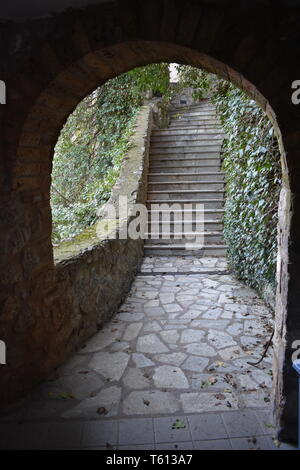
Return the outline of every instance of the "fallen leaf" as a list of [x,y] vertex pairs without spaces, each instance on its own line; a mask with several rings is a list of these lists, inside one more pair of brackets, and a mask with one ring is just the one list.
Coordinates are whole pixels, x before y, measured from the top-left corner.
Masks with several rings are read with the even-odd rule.
[[119,331],[118,330],[118,328],[114,328],[110,331],[113,332]]
[[216,399],[220,400],[224,400],[226,397],[224,394],[220,393],[214,395]]
[[172,429],[181,429],[186,428],[186,427],[185,423],[181,420],[180,419],[176,419],[172,426]]
[[104,407],[100,407],[97,409],[97,413],[100,415],[104,415],[108,414],[108,410]]
[[264,425],[269,428],[273,428],[275,427],[271,424],[269,423],[265,423],[264,421]]
[[221,361],[217,361],[216,366],[217,367],[221,367],[225,366],[225,363]]
[[63,392],[59,394],[58,397],[64,399],[74,399],[74,396],[71,394],[67,392]]

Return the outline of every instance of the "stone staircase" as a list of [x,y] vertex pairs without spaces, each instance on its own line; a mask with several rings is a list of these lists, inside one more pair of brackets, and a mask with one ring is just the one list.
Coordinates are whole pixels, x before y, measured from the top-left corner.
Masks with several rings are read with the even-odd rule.
[[[162,256],[177,255],[210,256],[226,256],[226,249],[223,240],[224,175],[220,168],[221,163],[220,154],[224,134],[215,113],[215,108],[209,100],[203,100],[198,104],[174,108],[170,113],[171,120],[168,128],[153,130],[151,138],[148,183],[148,230],[145,241],[145,254]],[[182,225],[181,217],[194,217],[188,229],[193,231],[197,237],[192,246],[186,244],[191,241],[185,237],[192,233]],[[165,218],[169,207],[157,207],[166,204],[175,208],[170,223]],[[169,225],[170,234],[165,232],[162,238],[162,232],[166,230]],[[204,224],[199,223],[204,218]],[[204,234],[203,244],[201,238]]]

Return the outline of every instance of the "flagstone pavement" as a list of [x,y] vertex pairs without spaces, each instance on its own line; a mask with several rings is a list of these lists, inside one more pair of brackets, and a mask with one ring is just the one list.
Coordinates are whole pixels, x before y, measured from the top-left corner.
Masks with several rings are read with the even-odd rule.
[[0,417],[0,448],[46,448],[193,449],[277,448],[274,444],[270,394],[272,383],[272,348],[258,366],[248,364],[259,360],[273,327],[272,313],[256,293],[228,274],[225,258],[168,257],[146,257],[134,281],[129,295],[109,322],[45,382],[35,389],[26,400],[10,413]]

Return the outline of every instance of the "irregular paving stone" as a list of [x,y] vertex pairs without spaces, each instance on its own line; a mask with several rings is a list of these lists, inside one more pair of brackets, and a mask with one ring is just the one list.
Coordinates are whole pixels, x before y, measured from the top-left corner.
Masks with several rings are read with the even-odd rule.
[[181,319],[188,320],[192,320],[197,319],[200,315],[201,317],[201,312],[193,309],[188,311],[184,314],[180,316]]
[[123,338],[123,340],[128,341],[130,341],[137,337],[141,329],[143,324],[141,323],[133,323],[129,325],[128,325],[125,331]]
[[181,352],[174,352],[176,353],[164,354],[158,355],[153,358],[156,360],[156,361],[177,366],[181,365],[183,361],[187,358],[187,355]]
[[183,369],[198,372],[202,372],[210,361],[206,358],[202,357],[191,356],[187,358],[187,360],[183,363],[182,367]]
[[180,399],[183,409],[185,413],[198,413],[210,411],[215,411],[215,412],[232,410],[238,408],[238,401],[236,395],[233,393],[228,393],[222,392],[224,399],[220,400],[215,396],[219,393],[209,393],[203,392],[197,393],[192,392],[181,394]]
[[[194,374],[191,378],[191,388],[198,391],[202,390],[211,392],[215,390],[221,390],[228,389],[233,390],[233,385],[225,380],[225,375],[221,375],[217,373],[211,373],[209,374],[203,373],[201,374]],[[235,383],[234,378],[232,383]]]
[[174,293],[161,293],[159,296],[160,301],[163,305],[168,304],[170,304],[174,302],[175,301],[175,297]]
[[67,395],[70,397],[77,399],[83,399],[89,397],[90,394],[98,390],[103,387],[104,383],[99,376],[95,373],[91,371],[85,370],[85,373],[83,374],[77,372],[71,375],[63,376],[56,380],[50,381],[45,382],[39,389],[39,394],[45,398],[59,399]]
[[75,355],[71,358],[64,364],[57,369],[57,375],[60,376],[67,375],[71,375],[84,368],[88,363],[90,359],[89,357],[84,355],[78,354],[73,354]]
[[183,311],[183,310],[181,306],[175,303],[170,304],[164,305],[164,310],[168,313],[172,313],[179,312]]
[[101,352],[99,353],[95,353],[89,364],[90,368],[95,370],[105,377],[105,379],[109,379],[110,381],[119,380],[122,376],[127,365],[129,360],[129,355],[123,352],[110,353],[106,352]]
[[150,317],[157,317],[162,316],[164,315],[164,311],[162,307],[153,307],[151,308],[145,308],[145,314]]
[[208,309],[208,306],[204,305],[200,305],[195,303],[196,304],[192,304],[189,308],[190,310],[194,310],[205,311]]
[[208,333],[208,340],[211,344],[212,346],[218,348],[216,349],[220,349],[229,346],[234,346],[237,344],[230,335],[224,332],[219,331],[211,329]]
[[125,386],[125,387],[133,389],[144,389],[148,387],[150,383],[148,378],[146,378],[142,372],[138,369],[134,368],[128,368],[125,373],[123,379],[122,379]]
[[261,321],[254,319],[256,320],[246,320],[244,323],[244,334],[247,335],[257,335],[255,334],[261,335],[265,333],[266,333],[266,331]]
[[153,377],[154,382],[156,387],[161,388],[175,388],[179,389],[184,388],[188,388],[189,384],[185,375],[180,368],[174,366],[166,365],[164,366],[160,366],[156,368]]
[[[184,329],[186,328],[185,324],[179,323],[169,323],[164,325],[164,330],[177,329]],[[187,320],[186,320],[185,323],[189,321]]]
[[121,338],[124,327],[124,325],[118,323],[116,326],[110,326],[103,329],[89,340],[85,347],[80,350],[80,354],[88,354],[96,352],[101,350],[105,348],[117,340]]
[[133,353],[132,356],[132,358],[136,366],[136,367],[141,368],[153,366],[154,364],[151,360],[142,354],[140,353]]
[[241,323],[234,323],[228,327],[226,331],[231,335],[234,336],[240,335],[243,331],[243,324]]
[[179,339],[179,335],[177,331],[178,330],[170,330],[166,331],[163,331],[159,333],[161,337],[165,342],[169,343],[173,343],[173,344],[177,343],[178,339]]
[[249,374],[239,374],[238,377],[238,381],[242,389],[243,389],[246,391],[254,391],[258,389],[258,384],[251,378]]
[[86,418],[99,419],[100,417],[98,410],[102,408],[106,411],[102,415],[106,417],[116,416],[118,413],[118,408],[121,397],[121,389],[115,386],[113,386],[99,392],[95,397],[88,398],[82,401],[77,405],[64,412],[61,416],[66,419],[71,418]]
[[216,355],[217,354],[215,350],[211,346],[206,343],[192,343],[186,346],[185,345],[185,349],[189,354],[202,356],[207,357],[212,357]]
[[161,414],[176,413],[179,409],[179,405],[178,401],[174,395],[170,392],[154,391],[135,391],[130,393],[123,403],[123,410],[124,414],[129,415],[150,415]]
[[144,313],[140,312],[121,312],[123,313],[118,313],[118,315],[117,317],[119,320],[127,322],[138,321],[144,318],[145,317]]
[[150,308],[151,307],[158,307],[159,305],[159,300],[151,300],[147,302],[144,305],[144,307]]
[[203,279],[202,283],[205,288],[210,288],[217,289],[220,284],[219,283],[219,282],[209,279]]
[[233,317],[233,312],[224,310],[225,311],[221,314],[221,318],[224,319],[232,319]]
[[160,331],[162,329],[158,322],[157,321],[154,321],[146,323],[144,327],[143,328],[143,332],[153,332]]
[[122,351],[123,351],[129,348],[129,344],[128,342],[120,341],[116,341],[115,343],[111,345],[109,349],[110,349],[111,352]]
[[246,336],[242,336],[241,335],[240,340],[243,346],[247,347],[245,348],[250,348],[257,347],[257,345],[261,343],[261,341],[260,339],[256,337]]
[[204,333],[205,332],[187,328],[182,332],[180,342],[183,343],[192,343],[196,342],[201,341],[204,335]]
[[156,290],[150,290],[150,289],[147,291],[145,290],[141,292],[137,292],[135,293],[135,297],[140,298],[149,299],[147,300],[152,300],[157,299],[158,295]]
[[250,307],[250,311],[252,314],[260,316],[260,317],[267,316],[269,317],[270,315],[269,309],[266,306],[262,305],[251,305]]
[[218,308],[212,308],[208,310],[202,315],[202,318],[209,319],[216,319],[220,316],[223,311],[222,309]]
[[216,323],[214,320],[198,319],[200,320],[195,320],[191,322],[191,327],[201,328],[206,329],[210,329],[212,328],[217,329],[224,330],[229,323],[229,321],[227,320],[218,320]]
[[272,377],[269,373],[268,375],[268,370],[261,370],[257,369],[252,371],[251,375],[257,383],[261,386],[261,385],[265,385],[266,387],[271,388],[272,386],[272,381],[273,383]]
[[219,350],[219,354],[224,361],[227,361],[239,358],[248,355],[238,346],[233,346],[235,347],[230,347],[225,349]]
[[245,406],[251,408],[265,408],[268,404],[270,401],[270,394],[268,391],[260,390],[255,390],[257,391],[241,393],[240,395],[241,399],[244,403]]
[[230,304],[231,303],[227,303],[224,305],[224,309],[231,311],[234,313],[239,314],[244,314],[248,313],[248,306],[246,305],[236,303]]
[[137,351],[147,353],[164,353],[169,351],[167,347],[162,343],[156,334],[151,334],[143,336],[142,336],[138,338],[137,345],[136,347]]

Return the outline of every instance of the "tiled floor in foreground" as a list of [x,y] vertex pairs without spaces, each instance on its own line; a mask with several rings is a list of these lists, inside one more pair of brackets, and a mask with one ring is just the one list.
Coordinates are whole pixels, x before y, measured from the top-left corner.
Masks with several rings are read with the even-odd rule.
[[[145,258],[141,271],[134,281],[130,294],[112,320],[46,382],[35,390],[25,404],[11,415],[2,418],[0,428],[2,434],[11,444],[7,444],[2,437],[2,446],[11,445],[16,438],[19,447],[25,446],[29,436],[36,436],[36,447],[40,448],[45,440],[54,446],[77,447],[128,446],[154,446],[186,448],[238,448],[258,445],[262,448],[270,448],[273,425],[270,417],[263,419],[270,403],[271,371],[271,349],[257,368],[247,363],[259,359],[272,330],[272,315],[255,293],[226,272],[225,259],[167,257],[169,258]],[[181,419],[179,429],[171,429],[177,419]],[[34,431],[25,433],[26,426]]]

